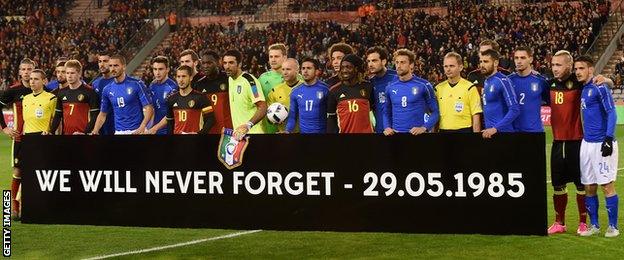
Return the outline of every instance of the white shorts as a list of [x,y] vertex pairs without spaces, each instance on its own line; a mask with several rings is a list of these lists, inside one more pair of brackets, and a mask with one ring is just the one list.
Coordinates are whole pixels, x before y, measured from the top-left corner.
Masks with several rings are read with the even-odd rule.
[[123,130],[115,131],[115,135],[129,135],[133,134],[136,130],[136,129],[134,130]]
[[584,139],[581,144],[580,155],[581,183],[586,185],[593,184],[598,184],[600,185],[607,184],[616,180],[618,168],[618,148],[617,141],[613,141],[613,153],[607,157],[602,156],[601,148],[602,144],[601,142],[595,143],[586,142]]

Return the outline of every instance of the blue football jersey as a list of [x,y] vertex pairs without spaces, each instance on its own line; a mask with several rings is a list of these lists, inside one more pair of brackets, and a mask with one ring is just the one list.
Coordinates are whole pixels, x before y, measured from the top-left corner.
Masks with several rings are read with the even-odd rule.
[[549,86],[546,80],[539,75],[532,73],[525,77],[520,76],[516,72],[508,76],[514,86],[520,108],[520,113],[514,122],[514,127],[517,132],[544,132],[543,124],[541,118],[541,108],[542,104],[547,103],[549,98]]
[[[166,99],[172,92],[177,91],[178,87],[177,83],[170,78],[166,78],[164,82],[157,82],[153,81],[150,85],[149,89],[150,89],[152,100],[152,104],[154,108],[154,117],[153,124],[156,124],[166,117],[167,112],[167,108]],[[159,135],[163,135],[167,134],[167,127],[161,129],[156,133]]]
[[327,98],[329,91],[328,85],[321,81],[317,81],[315,84],[311,85],[304,83],[292,90],[290,97],[290,109],[286,129],[289,132],[294,131],[297,121],[299,122],[299,127],[300,133],[326,133],[327,115]]
[[[95,91],[101,99],[102,95],[101,94],[103,89],[108,85],[113,82],[114,82],[114,78],[105,78],[101,76],[99,76],[92,82],[92,86]],[[115,131],[114,116],[111,110],[111,113],[108,113],[104,124],[100,130],[100,134],[103,135],[110,135],[114,134]]]
[[581,105],[583,124],[584,140],[588,142],[603,142],[606,136],[614,137],[615,128],[617,120],[617,115],[614,102],[609,88],[604,84],[596,86],[591,79],[590,82],[584,85],[581,98]]
[[514,89],[513,84],[508,77],[498,71],[497,73],[487,78],[484,83],[482,102],[486,129],[487,128],[496,128],[498,132],[515,132],[514,124],[514,120],[519,116],[520,110],[516,95]]
[[385,108],[386,96],[385,91],[387,86],[392,82],[398,80],[397,71],[388,69],[383,77],[374,76],[369,80],[373,86],[373,96],[376,103],[374,113],[376,122],[375,131],[377,133],[383,133],[384,128],[383,117],[383,112]]
[[[397,80],[387,86],[385,93],[387,99],[385,105],[383,120],[384,128],[391,128],[398,132],[408,132],[414,127],[426,127],[429,131],[437,124],[439,117],[439,110],[433,87],[429,82],[419,77],[413,76],[411,80],[405,81]],[[424,119],[425,113],[430,115],[426,123]]]
[[138,128],[143,120],[143,107],[151,104],[151,100],[149,96],[145,91],[146,87],[142,81],[127,76],[122,82],[113,82],[107,86],[102,90],[101,111],[107,113],[113,112],[114,116],[115,131],[121,131],[134,130]]

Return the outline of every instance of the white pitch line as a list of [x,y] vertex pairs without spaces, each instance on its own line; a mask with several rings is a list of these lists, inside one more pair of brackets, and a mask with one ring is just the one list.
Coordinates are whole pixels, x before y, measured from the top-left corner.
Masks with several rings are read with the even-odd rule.
[[84,260],[90,260],[103,259],[115,257],[128,255],[139,254],[143,253],[163,250],[173,248],[191,245],[205,242],[235,237],[249,234],[256,233],[263,230],[252,230],[248,231],[233,233],[226,235],[208,238],[196,240],[175,244],[164,246],[145,249],[126,252],[87,258]]

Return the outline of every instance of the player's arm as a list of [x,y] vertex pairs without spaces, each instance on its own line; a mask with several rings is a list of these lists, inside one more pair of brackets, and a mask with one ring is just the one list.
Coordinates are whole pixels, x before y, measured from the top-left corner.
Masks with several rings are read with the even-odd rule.
[[386,96],[386,102],[384,103],[384,107],[383,111],[382,118],[384,129],[383,133],[387,136],[392,135],[396,132],[392,128],[392,103],[391,101],[389,88],[386,88],[385,94]]
[[[47,105],[48,106],[47,111],[51,111],[54,112],[57,105],[57,103],[62,103],[56,101],[58,100],[56,96],[53,96],[49,101]],[[45,135],[54,134],[56,129],[55,128],[53,132],[51,129],[51,126],[53,118],[54,117],[51,117],[49,122],[48,123],[47,131],[42,131],[42,135]]]
[[63,115],[63,109],[62,102],[56,102],[55,111],[50,128],[50,133],[54,134],[55,133],[56,133],[61,121],[62,121]]
[[143,134],[145,131],[147,125],[152,119],[152,117],[154,113],[154,109],[152,105],[151,99],[151,95],[147,94],[145,85],[141,82],[138,85],[139,94],[139,98],[140,102],[143,107],[143,120],[140,125],[139,128],[132,134]]
[[92,90],[88,92],[90,93],[89,106],[90,110],[89,111],[89,120],[86,127],[85,132],[86,133],[90,133],[94,127],[95,125],[96,119],[100,111],[100,104],[99,99],[96,92]]
[[428,83],[424,86],[426,93],[425,101],[429,111],[430,111],[430,115],[429,120],[425,123],[424,128],[425,126],[426,130],[431,131],[435,126],[438,122],[440,115],[438,103],[433,88],[431,84]]
[[506,103],[508,107],[508,111],[504,117],[493,127],[498,129],[502,126],[511,124],[517,117],[520,113],[520,107],[517,101],[517,98],[515,94],[513,84],[509,81],[501,81],[501,85],[504,98]]
[[211,128],[212,128],[216,121],[216,119],[214,115],[214,110],[211,103],[206,96],[202,95],[201,94],[200,101],[203,105],[201,106],[203,107],[201,113],[202,111],[203,124],[202,129],[197,133],[202,134],[208,134]]
[[617,121],[617,116],[614,102],[611,93],[610,89],[604,86],[598,86],[598,91],[600,95],[600,99],[601,103],[607,115],[607,127],[605,139],[602,144],[601,148],[602,156],[604,157],[611,156],[613,151],[613,143],[615,128]]
[[469,88],[469,95],[470,109],[472,116],[472,126],[473,132],[477,133],[481,131],[481,120],[482,108],[481,99],[477,89],[474,85]]
[[370,83],[366,85],[366,90],[369,94],[369,118],[371,125],[373,128],[373,134],[377,123],[383,123],[381,122],[376,122],[375,114],[374,112],[376,108],[377,105],[375,101],[372,83],[371,85]]
[[[101,98],[100,107],[100,112],[99,112],[94,125],[93,129],[90,133],[97,135],[104,124],[106,120],[107,116],[108,113],[112,112],[112,106],[109,99],[108,99],[107,95],[103,94],[102,94]],[[101,92],[104,93],[105,89]]]
[[600,85],[605,84],[610,88],[614,88],[615,85],[614,84],[613,80],[608,77],[602,76],[604,75],[598,74],[600,75],[596,75],[593,79],[593,83],[597,85]]
[[327,102],[327,133],[338,133],[337,111],[337,99],[334,94],[336,92],[334,92],[329,91],[329,96]]
[[[0,113],[4,107],[8,107],[8,106],[12,101],[14,93],[13,89],[9,89],[2,93],[0,97]],[[0,126],[5,134],[13,138],[19,136],[19,133],[12,128],[13,127],[8,127],[4,119],[4,115],[0,115]]]
[[249,96],[257,109],[253,116],[249,119],[247,123],[237,127],[234,134],[235,135],[235,139],[240,140],[248,133],[251,128],[262,120],[266,116],[267,110],[267,105],[265,97],[263,91],[262,86],[258,80],[254,78],[253,82],[249,82],[250,86],[248,90],[249,92]]
[[296,93],[291,93],[290,98],[290,108],[289,115],[287,121],[285,133],[291,133],[294,131],[298,116],[299,112],[298,111],[298,106]]

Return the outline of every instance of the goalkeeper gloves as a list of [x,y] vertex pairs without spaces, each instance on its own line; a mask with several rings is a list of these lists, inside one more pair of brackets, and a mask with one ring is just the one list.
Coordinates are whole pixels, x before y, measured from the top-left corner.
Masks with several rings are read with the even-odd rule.
[[601,147],[602,156],[605,157],[609,156],[612,154],[613,150],[613,137],[606,136],[604,140]]

